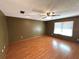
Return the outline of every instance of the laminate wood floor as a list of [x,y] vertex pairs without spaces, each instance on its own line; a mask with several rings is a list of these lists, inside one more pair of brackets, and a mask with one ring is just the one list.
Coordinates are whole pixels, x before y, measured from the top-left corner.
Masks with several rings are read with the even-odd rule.
[[79,45],[73,42],[69,42],[61,39],[58,39],[47,36],[43,36],[39,37],[33,38],[27,40],[27,39],[20,41],[18,41],[9,45],[7,56],[7,59],[79,59]]

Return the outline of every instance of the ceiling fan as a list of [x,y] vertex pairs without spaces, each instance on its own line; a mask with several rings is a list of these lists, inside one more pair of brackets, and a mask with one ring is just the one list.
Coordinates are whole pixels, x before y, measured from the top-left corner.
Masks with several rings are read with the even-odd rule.
[[58,15],[54,12],[46,12],[46,14],[42,14],[42,16],[45,16],[41,19],[44,19],[48,17],[60,16]]
[[[51,11],[45,12],[37,10],[32,10],[32,11],[28,13],[31,13],[26,15],[29,16],[40,16],[41,18],[42,19],[51,18],[55,16],[59,16],[61,15],[57,15],[56,12],[53,11],[52,13]],[[25,12],[24,11],[20,11],[20,13],[24,14]]]

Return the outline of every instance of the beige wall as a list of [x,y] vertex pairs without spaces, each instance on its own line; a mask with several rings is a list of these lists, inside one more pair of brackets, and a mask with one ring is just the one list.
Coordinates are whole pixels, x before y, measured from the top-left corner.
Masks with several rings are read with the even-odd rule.
[[[2,53],[2,48],[5,52],[6,49],[5,48],[6,46],[7,48],[8,40],[7,29],[5,16],[4,16],[2,12],[0,10],[0,59],[5,59],[5,53],[6,52]],[[4,47],[4,46],[5,46],[5,47]]]
[[45,30],[44,24],[45,23],[41,21],[37,21],[28,19],[24,19],[11,17],[7,17],[8,30],[9,34],[9,41],[12,42],[19,40],[30,38],[36,36],[44,35],[44,30],[45,32],[44,28]]

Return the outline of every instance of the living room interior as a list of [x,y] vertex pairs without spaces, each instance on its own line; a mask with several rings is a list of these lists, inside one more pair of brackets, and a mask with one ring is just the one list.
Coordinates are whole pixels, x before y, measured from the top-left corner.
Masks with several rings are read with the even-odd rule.
[[79,1],[77,0],[45,0],[2,0],[0,3],[0,59],[79,59],[79,27]]

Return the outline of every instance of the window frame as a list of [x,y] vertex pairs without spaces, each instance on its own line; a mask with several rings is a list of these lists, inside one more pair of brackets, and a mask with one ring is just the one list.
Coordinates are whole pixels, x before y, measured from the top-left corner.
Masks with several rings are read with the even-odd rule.
[[[74,27],[74,21],[63,21],[63,22],[56,22],[54,23],[54,34],[59,34],[60,35],[71,37],[73,36],[73,30],[74,28],[73,27]],[[66,30],[70,30],[71,31],[71,34],[70,35],[67,35],[67,34],[61,34],[64,33],[65,30],[65,27],[64,27],[65,25],[64,24],[66,23],[66,24],[70,22],[72,24],[70,25],[72,29],[66,29]],[[61,30],[60,33],[57,33],[55,31],[56,30],[56,27],[55,27],[57,23],[60,23],[61,24],[61,27],[59,28]],[[61,32],[62,32],[62,33]]]

